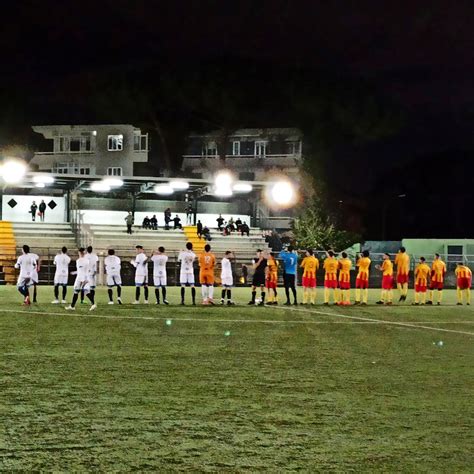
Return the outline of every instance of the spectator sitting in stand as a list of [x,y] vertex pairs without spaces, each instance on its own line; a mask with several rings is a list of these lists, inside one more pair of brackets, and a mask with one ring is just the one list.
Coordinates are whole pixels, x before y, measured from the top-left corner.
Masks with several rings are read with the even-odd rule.
[[169,230],[169,224],[171,220],[171,212],[170,208],[168,208],[164,211],[165,229],[168,230]]
[[150,226],[153,230],[157,230],[158,226],[158,222],[156,216],[157,215],[153,215],[153,216],[150,220]]
[[230,217],[230,218],[227,223],[227,227],[229,227],[229,229],[232,233],[235,229],[235,224],[233,218],[234,217]]
[[240,228],[241,236],[247,235],[249,238],[250,229],[247,223],[245,222],[244,221]]
[[240,232],[241,230],[242,222],[240,218],[237,218],[237,220],[235,222],[237,232]]
[[212,239],[209,228],[206,226],[205,225],[202,231],[202,235],[206,241],[211,241]]
[[176,215],[173,219],[174,225],[174,229],[182,229],[181,220],[178,215],[177,213]]
[[150,227],[150,218],[149,220],[148,216],[145,216],[144,220],[143,218],[142,227],[144,229],[149,229]]

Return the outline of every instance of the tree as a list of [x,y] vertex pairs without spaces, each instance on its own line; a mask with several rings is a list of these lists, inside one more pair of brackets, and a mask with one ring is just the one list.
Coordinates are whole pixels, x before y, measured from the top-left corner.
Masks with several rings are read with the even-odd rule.
[[304,208],[298,218],[294,219],[292,226],[296,247],[301,249],[305,248],[318,249],[333,249],[337,251],[343,250],[360,241],[360,236],[353,233],[338,229],[330,215],[325,210],[320,200],[315,196],[311,203]]

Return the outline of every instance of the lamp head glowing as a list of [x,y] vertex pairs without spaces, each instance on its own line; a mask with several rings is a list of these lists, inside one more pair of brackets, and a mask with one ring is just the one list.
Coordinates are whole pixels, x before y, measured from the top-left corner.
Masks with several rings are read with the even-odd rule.
[[7,159],[3,164],[1,168],[1,174],[5,183],[10,184],[16,184],[22,181],[26,173],[27,169],[26,164],[21,161],[14,159]]
[[188,182],[180,180],[174,180],[169,183],[169,185],[172,189],[177,190],[187,190],[189,187],[190,186]]
[[243,192],[241,193],[247,192],[251,192],[253,188],[251,184],[245,183],[237,183],[233,185],[233,191],[238,192]]
[[168,195],[173,194],[174,190],[173,189],[170,185],[166,184],[159,184],[154,187],[155,194],[156,193],[162,195]]
[[232,195],[232,184],[234,179],[232,174],[226,170],[222,170],[215,174],[214,181],[214,193],[216,196],[227,197]]
[[[44,184],[42,185],[50,184],[54,183],[55,180],[53,176],[45,175],[35,175],[34,177],[33,175],[32,181],[37,184]],[[36,187],[40,187],[42,186],[38,186]]]
[[106,183],[102,181],[96,181],[91,184],[90,187],[91,190],[97,192],[107,192],[111,190],[110,186]]
[[286,208],[290,207],[296,203],[297,199],[297,191],[294,184],[290,180],[282,179],[271,183],[267,186],[266,193],[266,199],[269,204],[273,207],[282,208]]
[[113,177],[109,177],[111,178],[106,178],[102,181],[111,188],[116,187],[120,187],[124,185],[123,180],[122,180],[119,178]]

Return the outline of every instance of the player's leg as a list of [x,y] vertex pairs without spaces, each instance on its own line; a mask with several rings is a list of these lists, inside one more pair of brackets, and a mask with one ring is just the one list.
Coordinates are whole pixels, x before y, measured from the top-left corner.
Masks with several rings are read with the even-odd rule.
[[67,289],[67,284],[63,284],[62,287],[62,303],[66,303]]
[[54,301],[51,303],[55,304],[58,304],[59,302],[59,284],[54,283]]
[[185,284],[181,284],[181,292],[180,290],[181,296],[181,305],[185,305]]
[[214,294],[214,281],[209,281],[208,290],[208,301],[210,304],[214,304],[213,298]]
[[361,291],[360,282],[358,281],[356,282],[355,299],[355,304],[360,304],[361,302]]
[[296,275],[289,275],[289,286],[292,292],[293,296],[293,304],[296,305],[298,304],[297,292],[296,285]]
[[256,301],[256,286],[254,285],[252,285],[251,299],[248,304],[250,305],[254,305]]
[[466,300],[466,304],[469,305],[471,304],[471,291],[470,287],[467,287],[465,290]]
[[418,285],[415,285],[415,293],[414,304],[417,305],[419,304],[420,297],[418,289]]
[[362,290],[362,304],[367,305],[368,303],[368,282],[365,282],[363,287]]
[[109,299],[109,304],[113,304],[114,303],[113,300],[113,289],[110,285],[107,290]]
[[324,303],[325,305],[329,305],[330,292],[330,288],[325,284],[324,291]]
[[388,300],[387,295],[387,291],[384,287],[382,282],[382,287],[380,295],[380,297],[379,301],[376,302],[376,304],[386,304]]
[[140,298],[141,289],[141,285],[140,284],[136,284],[135,295],[135,300],[134,304],[139,304]]
[[422,305],[425,305],[426,303],[426,289],[423,289],[425,290],[421,292],[421,301],[420,301]]
[[458,305],[462,305],[463,303],[463,292],[459,285],[457,287],[457,303]]
[[81,289],[80,296],[80,303],[83,304],[84,302],[85,293],[83,289]]
[[36,303],[37,301],[37,284],[35,281],[33,284],[33,302]]
[[265,289],[265,285],[262,284],[260,287],[261,293],[261,303],[260,301],[259,305],[264,305],[265,303],[265,298],[266,294]]
[[155,285],[155,292],[156,304],[159,305],[160,303],[160,287]]
[[166,298],[167,294],[166,282],[162,282],[165,283],[161,286],[162,292],[162,300],[165,305],[168,305],[169,303]]
[[144,304],[148,304],[149,302],[149,290],[148,283],[149,282],[145,281],[144,286]]
[[191,284],[191,288],[192,304],[195,305],[196,305],[196,289],[194,285],[194,283]]
[[291,284],[290,279],[290,275],[287,275],[286,273],[283,275],[284,279],[284,285],[286,300],[285,305],[289,305],[291,304],[290,299],[290,288]]
[[312,285],[309,289],[309,295],[311,304],[314,305],[316,304],[316,284],[314,281]]

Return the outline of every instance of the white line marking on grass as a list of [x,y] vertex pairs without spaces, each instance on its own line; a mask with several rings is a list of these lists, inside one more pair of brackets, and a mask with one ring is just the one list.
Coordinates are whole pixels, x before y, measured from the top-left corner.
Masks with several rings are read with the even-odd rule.
[[170,319],[176,322],[180,321],[191,322],[217,322],[234,323],[289,324],[316,325],[347,324],[347,325],[362,324],[391,324],[399,326],[404,326],[412,328],[420,328],[474,335],[474,333],[437,328],[420,326],[423,324],[474,324],[474,321],[408,321],[402,322],[390,321],[359,317],[306,309],[276,307],[276,309],[295,311],[332,316],[338,316],[342,318],[350,319],[350,321],[336,321],[292,320],[273,320],[251,319],[227,319],[205,318],[197,318],[137,316],[103,315],[71,312],[66,313],[56,312],[4,309],[0,310],[0,313],[10,313],[30,315],[64,316],[68,318],[80,318],[122,320],[138,320],[165,321]]
[[461,331],[449,329],[440,328],[436,328],[431,326],[425,326],[426,322],[415,323],[394,321],[380,320],[372,318],[353,316],[337,313],[324,312],[322,311],[305,309],[293,308],[287,308],[274,306],[273,308],[285,310],[318,314],[322,315],[333,316],[347,319],[384,324],[405,327],[419,329],[425,329],[434,331],[454,333],[472,336],[474,336],[474,332]]

